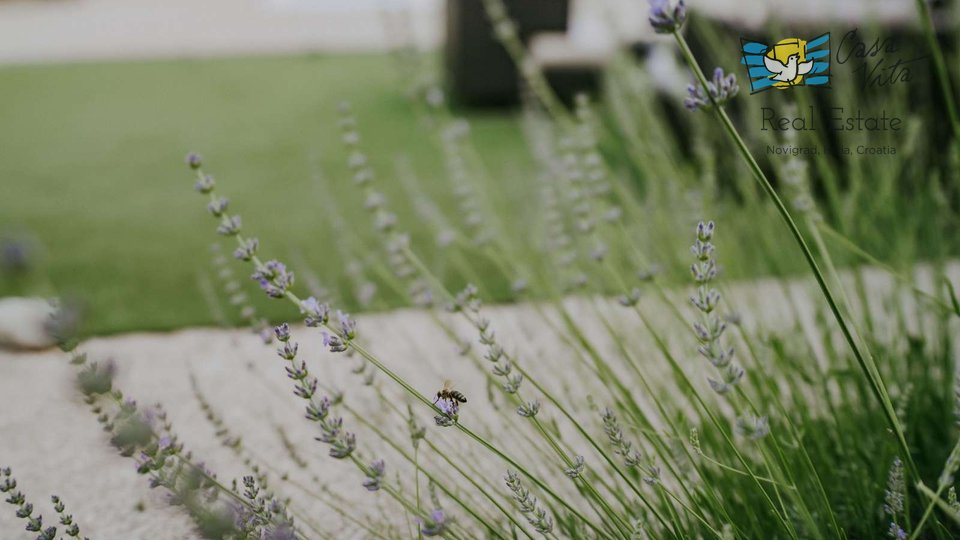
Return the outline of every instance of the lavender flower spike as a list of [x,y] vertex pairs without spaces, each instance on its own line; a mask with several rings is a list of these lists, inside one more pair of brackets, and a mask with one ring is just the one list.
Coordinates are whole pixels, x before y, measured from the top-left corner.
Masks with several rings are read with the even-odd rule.
[[696,83],[688,85],[688,96],[684,101],[685,107],[692,111],[699,109],[711,110],[713,106],[722,106],[738,94],[739,88],[734,74],[725,74],[722,68],[718,67],[714,70],[713,79],[707,82],[706,93],[702,86]]
[[649,22],[654,29],[656,33],[672,33],[678,30],[682,26],[685,21],[687,16],[685,0],[678,0],[675,6],[671,6],[670,0],[650,0]]
[[717,312],[722,295],[711,285],[718,273],[715,246],[712,242],[716,227],[712,221],[706,222],[700,221],[695,229],[696,238],[690,249],[695,261],[690,267],[693,279],[697,286],[694,294],[690,298],[691,303],[700,313],[700,320],[693,323],[693,329],[698,342],[698,352],[714,366],[721,378],[708,377],[708,382],[713,390],[721,395],[727,393],[740,382],[744,374],[744,369],[733,360],[735,350],[727,345],[721,340],[727,325]]

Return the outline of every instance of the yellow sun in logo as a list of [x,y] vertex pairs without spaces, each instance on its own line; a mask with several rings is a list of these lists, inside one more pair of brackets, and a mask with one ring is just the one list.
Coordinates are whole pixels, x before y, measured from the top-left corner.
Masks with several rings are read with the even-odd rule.
[[805,55],[807,41],[796,38],[788,38],[778,41],[764,56],[772,61],[763,60],[767,68],[772,74],[771,78],[775,80],[774,87],[780,89],[785,89],[802,83],[804,74],[810,71],[811,64],[807,62]]

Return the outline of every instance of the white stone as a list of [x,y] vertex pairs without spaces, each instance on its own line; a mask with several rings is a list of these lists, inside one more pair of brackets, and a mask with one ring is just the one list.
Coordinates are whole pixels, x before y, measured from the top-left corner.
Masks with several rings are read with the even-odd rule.
[[45,330],[45,325],[55,310],[48,299],[38,298],[9,297],[0,299],[0,347],[10,349],[44,349],[52,346],[56,343]]

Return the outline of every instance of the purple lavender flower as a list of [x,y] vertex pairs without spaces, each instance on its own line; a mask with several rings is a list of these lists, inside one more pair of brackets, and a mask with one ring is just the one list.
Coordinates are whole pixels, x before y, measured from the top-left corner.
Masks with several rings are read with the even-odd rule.
[[315,377],[307,375],[305,371],[303,371],[301,366],[300,371],[303,377],[301,384],[294,389],[294,394],[299,397],[308,400],[310,400],[316,392],[318,381]]
[[531,418],[537,415],[540,409],[540,402],[535,400],[529,402],[521,404],[517,410],[517,414],[523,417]]
[[341,328],[341,334],[345,341],[351,341],[356,337],[357,327],[356,321],[346,314],[338,310],[337,314]]
[[[696,261],[691,265],[691,273],[697,286],[694,293],[690,298],[692,304],[700,313],[700,321],[693,323],[694,334],[699,342],[697,351],[716,368],[720,376],[719,379],[708,376],[708,383],[714,391],[720,394],[727,393],[740,382],[744,374],[743,368],[733,361],[734,349],[725,345],[721,339],[727,326],[725,321],[715,312],[722,296],[711,284],[717,274],[716,250],[712,240],[716,228],[713,221],[706,222],[700,221],[696,228],[696,238],[690,249]],[[768,429],[756,424],[748,432],[752,434]]]
[[585,461],[583,455],[577,455],[574,459],[572,466],[568,468],[564,469],[564,474],[570,478],[573,479],[580,477],[585,467]]
[[904,497],[906,486],[904,476],[903,464],[899,457],[895,457],[890,468],[888,475],[887,489],[885,491],[883,511],[891,517],[895,517],[904,512]]
[[185,161],[192,170],[198,170],[202,165],[202,157],[197,153],[191,152],[186,155]]
[[679,0],[675,6],[671,6],[670,0],[650,0],[649,22],[657,33],[671,33],[677,31],[684,23],[687,15],[685,1]]
[[369,491],[378,491],[381,487],[382,482],[385,474],[385,464],[384,460],[380,459],[372,462],[366,471],[367,477],[363,482],[363,486]]
[[330,307],[325,303],[320,302],[313,296],[301,301],[300,306],[301,313],[305,315],[305,324],[310,327],[316,327],[325,325],[329,319]]
[[250,261],[256,253],[259,245],[259,242],[257,238],[249,238],[244,240],[243,244],[235,250],[233,254],[236,259],[244,261]]
[[8,237],[0,239],[0,271],[8,272],[12,274],[21,274],[25,273],[31,269],[35,262],[36,248],[35,244],[27,237]]
[[195,183],[194,186],[197,191],[203,194],[208,194],[213,191],[215,184],[215,180],[211,175],[205,174],[200,177]]
[[209,203],[207,207],[209,212],[215,217],[221,217],[226,210],[228,206],[229,202],[227,198],[222,197],[218,197]]
[[457,400],[451,399],[440,399],[437,403],[438,409],[445,415],[452,418],[456,417],[459,411],[459,404]]
[[617,299],[618,303],[625,307],[632,307],[636,305],[639,301],[641,296],[641,291],[637,288],[633,288],[629,294],[620,295]]
[[322,332],[324,346],[328,347],[331,352],[336,353],[345,352],[348,348],[340,336],[326,332]]
[[292,360],[296,357],[298,350],[298,344],[295,342],[290,342],[286,340],[283,340],[283,344],[277,351],[279,356],[287,360]]
[[234,236],[238,234],[241,228],[241,219],[239,215],[231,216],[224,215],[220,224],[217,229],[217,233],[226,236]]
[[341,437],[337,438],[333,443],[329,452],[330,456],[336,459],[343,459],[350,456],[356,448],[356,441],[354,433],[346,433]]
[[296,530],[291,526],[287,524],[282,524],[271,528],[263,529],[260,540],[297,540]]
[[307,410],[306,417],[309,420],[317,422],[324,422],[329,414],[332,403],[329,397],[325,396],[318,401],[312,399],[305,410]]
[[552,532],[553,528],[553,520],[539,504],[536,497],[531,494],[522,484],[518,473],[508,469],[506,478],[504,477],[507,486],[513,493],[513,498],[518,504],[522,513],[525,515],[529,523],[540,533],[546,535]]
[[443,535],[447,527],[447,517],[442,509],[437,509],[432,511],[428,519],[424,520],[417,518],[417,521],[420,526],[420,530],[423,535],[428,537],[439,536]]
[[[286,359],[291,360],[290,365],[285,368],[288,377],[296,381],[304,380],[308,377],[309,373],[305,362],[301,360],[299,364],[292,362],[293,358],[288,358],[281,353],[280,355]],[[277,352],[282,352],[282,348],[281,350]]]
[[891,522],[888,531],[887,535],[891,538],[898,540],[907,540],[909,534],[895,522]]
[[290,338],[290,328],[288,323],[284,322],[274,328],[274,333],[277,339],[282,342],[287,342]]
[[645,468],[646,474],[641,478],[645,483],[652,486],[657,484],[660,480],[660,474],[661,472],[659,467],[655,465],[651,465]]
[[258,281],[260,287],[269,297],[279,299],[285,297],[285,291],[282,289],[276,286],[266,279],[260,278]]
[[684,101],[685,107],[692,111],[698,109],[711,110],[714,105],[722,106],[738,94],[739,88],[734,74],[725,74],[722,68],[718,67],[714,70],[713,79],[707,82],[706,93],[702,86],[696,83],[688,85],[688,96]]

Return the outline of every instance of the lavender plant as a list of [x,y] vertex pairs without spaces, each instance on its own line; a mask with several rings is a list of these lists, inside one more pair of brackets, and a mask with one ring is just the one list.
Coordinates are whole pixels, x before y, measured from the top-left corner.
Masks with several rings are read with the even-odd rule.
[[[611,100],[611,112],[580,97],[569,112],[556,97],[501,0],[483,0],[494,33],[517,64],[527,91],[523,121],[536,169],[521,201],[525,216],[511,217],[497,207],[494,185],[474,144],[472,127],[455,117],[416,51],[404,49],[410,100],[441,158],[450,193],[424,191],[413,160],[399,159],[395,168],[409,202],[379,176],[353,107],[343,104],[338,111],[338,134],[346,150],[346,181],[357,186],[362,203],[355,209],[340,204],[340,178],[324,179],[322,213],[336,236],[336,250],[323,245],[324,262],[343,263],[342,281],[322,279],[294,249],[294,264],[264,256],[273,246],[248,234],[256,219],[242,220],[196,153],[186,156],[197,189],[235,261],[216,255],[215,266],[229,301],[280,358],[297,406],[289,415],[312,430],[306,445],[271,418],[264,432],[275,436],[272,447],[228,425],[219,404],[201,391],[202,371],[189,374],[199,412],[227,456],[221,464],[244,472],[226,484],[186,449],[163,406],[140,407],[117,387],[115,375],[124,365],[75,354],[76,386],[118,452],[135,460],[137,471],[193,519],[200,537],[282,539],[369,537],[518,538],[916,538],[948,539],[960,531],[955,481],[960,455],[955,417],[955,343],[949,302],[903,275],[889,292],[855,275],[861,286],[851,292],[826,240],[854,242],[831,224],[831,207],[820,208],[811,172],[830,166],[795,155],[781,168],[762,168],[726,112],[739,91],[735,77],[718,66],[708,80],[684,37],[695,14],[681,1],[650,1],[649,22],[656,32],[672,37],[695,78],[686,95],[670,97],[692,131],[692,165],[677,162],[682,154],[657,127],[660,116],[646,108],[642,134],[621,117],[630,92]],[[776,232],[762,232],[756,250],[774,267],[790,256],[808,264],[825,303],[814,300],[802,281],[742,284],[719,278],[718,245],[726,265],[738,265],[734,222],[765,228],[780,219],[797,253]],[[712,120],[725,132],[767,198],[762,200],[735,179],[742,207],[723,199],[709,155],[717,149],[700,147]],[[2,469],[0,486],[30,531],[52,539],[57,533],[19,493],[9,470]],[[386,307],[385,291],[418,311],[371,316],[347,314],[347,306]],[[604,122],[611,113],[623,136],[625,162],[617,162]],[[58,498],[52,500],[65,535],[79,539],[79,527]],[[470,400],[428,386],[455,373]],[[289,309],[281,324],[268,325],[260,301]],[[776,308],[744,302],[742,288],[776,299]],[[501,288],[502,297],[532,299],[510,308],[485,304]],[[252,370],[236,374],[275,392],[269,377]],[[74,348],[76,325],[63,324],[63,347]],[[713,215],[718,220],[698,223],[687,253],[692,216]],[[389,326],[400,317],[425,324],[423,330]],[[774,188],[781,181],[794,205],[788,209]],[[290,404],[257,402],[252,394],[248,411]],[[345,528],[315,511],[321,506],[349,525]],[[877,300],[892,314],[889,321],[873,314]],[[274,354],[263,352],[264,364],[279,375]],[[783,311],[792,322],[786,330],[775,321]],[[330,460],[314,460],[317,443]],[[352,371],[347,388],[336,375]],[[629,60],[616,67],[632,75]],[[630,166],[643,182],[631,183]]]

